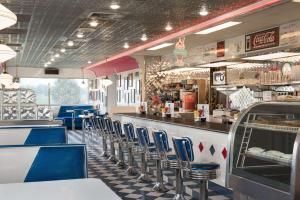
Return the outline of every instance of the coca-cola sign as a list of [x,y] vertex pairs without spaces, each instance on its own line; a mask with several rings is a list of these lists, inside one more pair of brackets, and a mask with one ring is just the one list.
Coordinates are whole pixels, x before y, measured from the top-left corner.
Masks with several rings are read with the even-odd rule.
[[279,46],[279,27],[275,27],[270,29],[254,33],[246,35],[245,38],[245,43],[246,43],[245,47],[245,51],[247,52],[252,51],[269,48]]

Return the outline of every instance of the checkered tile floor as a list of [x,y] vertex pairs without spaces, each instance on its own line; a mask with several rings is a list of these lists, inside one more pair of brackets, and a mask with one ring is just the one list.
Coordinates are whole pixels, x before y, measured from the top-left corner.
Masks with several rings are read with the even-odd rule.
[[[89,177],[99,178],[103,181],[118,195],[123,199],[126,200],[140,199],[145,200],[151,200],[158,199],[156,200],[172,199],[175,193],[174,187],[173,186],[175,182],[175,174],[171,171],[164,171],[164,180],[167,182],[166,187],[170,190],[166,193],[160,193],[152,191],[152,188],[155,182],[155,176],[150,176],[152,183],[136,183],[137,176],[128,176],[125,171],[116,167],[116,166],[100,156],[101,152],[101,145],[100,138],[85,138],[85,142],[88,148],[88,163]],[[210,182],[209,185],[209,200],[225,200],[232,199],[232,192],[227,189]],[[184,190],[187,194],[185,196],[187,200],[197,198],[191,198],[198,196],[198,184],[192,181],[184,182]],[[83,143],[81,131],[69,131],[69,143]],[[149,163],[149,170],[150,174],[155,174],[155,168],[153,164]]]

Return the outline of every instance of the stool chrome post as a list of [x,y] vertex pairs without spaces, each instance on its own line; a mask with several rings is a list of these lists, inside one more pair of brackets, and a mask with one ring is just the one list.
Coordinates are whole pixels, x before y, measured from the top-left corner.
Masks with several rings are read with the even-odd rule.
[[120,169],[124,169],[126,166],[124,159],[124,156],[122,147],[122,143],[118,143],[118,153],[119,151],[118,156],[118,162],[116,164]]
[[181,170],[180,168],[176,168],[175,171],[176,180],[175,195],[173,198],[173,200],[185,200],[184,196],[183,195],[183,183]]
[[213,163],[195,163],[190,161],[194,161],[193,144],[190,138],[186,137],[173,137],[173,142],[176,152],[177,156],[180,161],[180,164],[182,169],[187,172],[188,176],[189,177],[194,180],[200,181],[199,187],[200,189],[200,194],[199,199],[202,200],[208,200],[208,183],[207,185],[208,180],[216,179],[217,177],[217,171],[219,168],[219,164]]
[[107,157],[109,156],[107,152],[107,142],[106,144],[107,137],[105,123],[104,117],[99,117],[98,119],[100,130],[102,137],[102,151],[103,151],[101,155],[101,156],[106,158]]
[[116,165],[123,170],[126,166],[124,158],[123,146],[126,145],[126,141],[125,136],[122,132],[122,128],[121,123],[119,120],[117,120],[113,122],[114,129],[117,136],[118,150],[118,161]]
[[109,117],[105,119],[107,131],[109,136],[110,144],[110,157],[107,159],[113,163],[117,163],[117,161],[115,153],[115,133],[113,129],[113,126],[111,118],[109,118]]
[[129,175],[136,175],[137,173],[137,171],[134,165],[134,160],[133,149],[136,143],[135,144],[136,136],[135,138],[134,128],[132,123],[125,123],[124,126],[124,131],[125,133],[128,152],[128,167],[126,171],[128,174]]
[[154,191],[160,192],[164,193],[168,191],[168,190],[165,186],[163,180],[163,176],[161,164],[161,160],[159,159],[157,159],[156,162],[156,171],[157,169],[156,176],[156,182],[153,188]]
[[208,191],[207,186],[208,188],[207,183],[207,181],[205,180],[201,180],[199,186],[200,184],[200,194],[199,199],[202,200],[207,200],[208,198]]
[[162,130],[158,130],[160,131],[153,131],[152,135],[156,146],[157,155],[156,162],[157,173],[156,176],[156,183],[154,187],[153,186],[153,190],[160,192],[167,192],[168,190],[165,186],[163,180],[162,165],[162,161],[166,160],[168,156],[167,157],[167,153],[171,151],[171,149],[168,142],[168,137],[166,132]]

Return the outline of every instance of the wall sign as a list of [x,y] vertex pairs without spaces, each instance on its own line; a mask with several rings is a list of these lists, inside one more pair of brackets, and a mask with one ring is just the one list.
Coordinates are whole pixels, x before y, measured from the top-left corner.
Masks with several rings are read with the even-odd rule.
[[222,57],[226,56],[225,55],[225,41],[219,41],[221,42],[217,42],[217,58]]
[[245,41],[246,45],[245,46],[245,51],[247,52],[264,49],[268,48],[275,47],[279,46],[279,27],[274,27],[276,28],[273,28],[258,32],[246,35],[245,37]]
[[225,71],[215,71],[217,72],[213,72],[213,85],[224,85],[226,84],[226,80]]

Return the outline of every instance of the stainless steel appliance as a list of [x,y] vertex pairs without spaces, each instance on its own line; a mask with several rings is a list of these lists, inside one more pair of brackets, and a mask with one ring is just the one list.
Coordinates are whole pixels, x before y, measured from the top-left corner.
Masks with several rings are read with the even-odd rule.
[[290,199],[300,200],[300,181],[299,148],[300,136],[299,132],[300,124],[300,103],[292,102],[269,102],[267,103],[257,103],[251,106],[243,112],[237,121],[232,127],[230,133],[230,157],[228,161],[228,167],[229,171],[227,175],[229,187],[233,188],[234,192],[234,199],[261,200],[281,200]]

